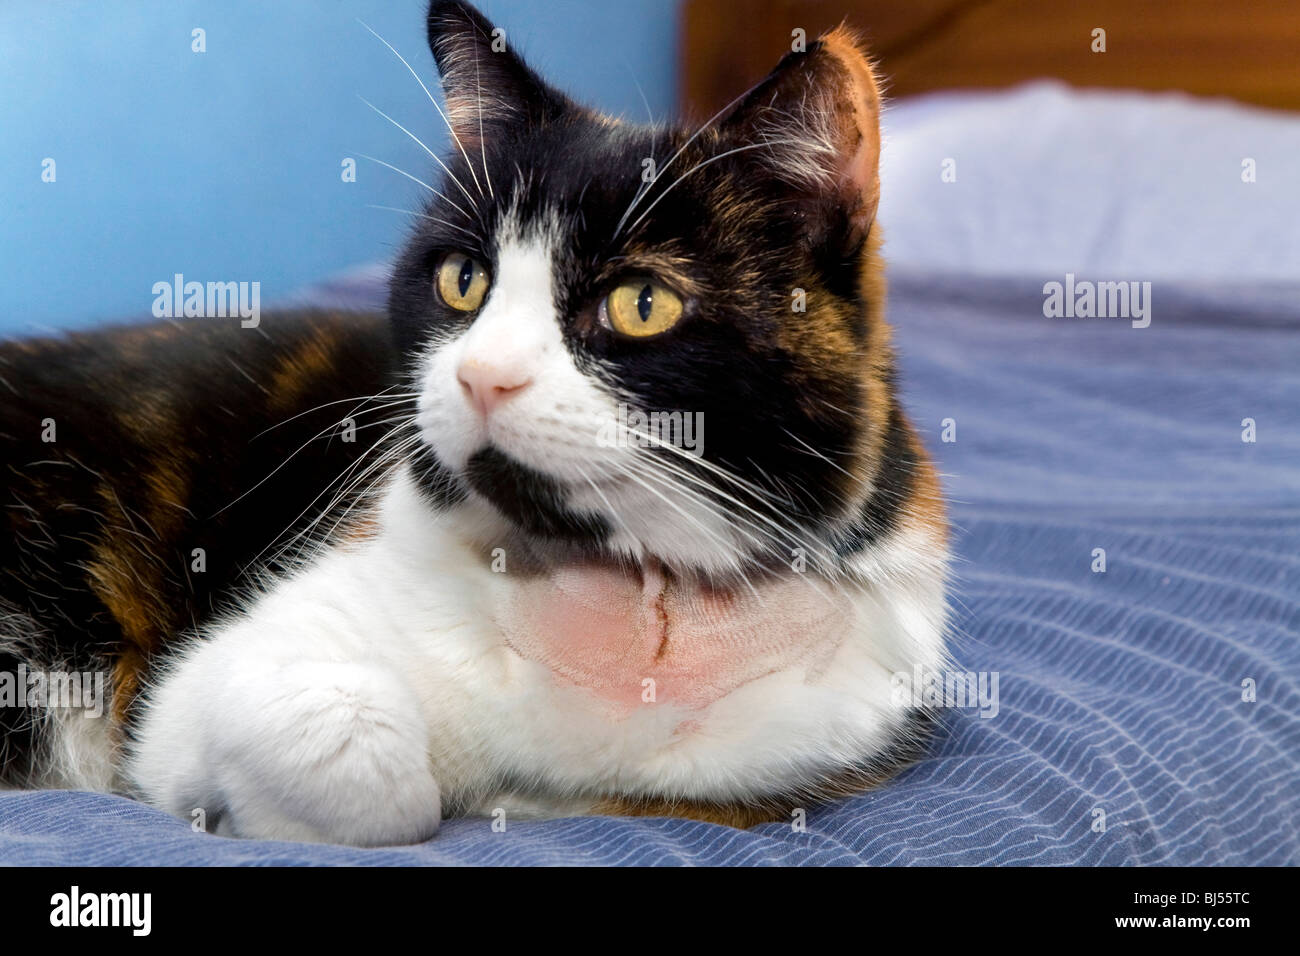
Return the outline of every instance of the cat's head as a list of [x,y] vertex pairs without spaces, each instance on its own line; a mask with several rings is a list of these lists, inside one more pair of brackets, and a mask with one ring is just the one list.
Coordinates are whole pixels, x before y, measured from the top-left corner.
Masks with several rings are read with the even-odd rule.
[[764,82],[702,126],[652,128],[609,118],[575,103],[540,80],[476,9],[453,0],[434,0],[428,16],[428,39],[443,79],[451,141],[392,281],[389,307],[419,390],[420,473],[431,494],[478,499],[531,539],[715,574],[805,556],[810,565],[831,559],[832,542],[858,525],[881,470],[893,404],[892,373],[874,221],[878,198],[879,94],[870,63],[842,28],[785,57]]

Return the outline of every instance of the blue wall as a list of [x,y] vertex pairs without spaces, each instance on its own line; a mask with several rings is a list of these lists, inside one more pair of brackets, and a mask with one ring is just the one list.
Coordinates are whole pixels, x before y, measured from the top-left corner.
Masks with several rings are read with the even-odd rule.
[[[0,11],[0,334],[31,332],[149,314],[152,284],[180,272],[197,281],[261,281],[263,304],[335,271],[392,255],[407,217],[367,205],[413,208],[422,189],[395,173],[360,158],[363,152],[428,180],[433,162],[418,146],[360,101],[362,95],[440,152],[445,145],[446,129],[418,85],[396,57],[356,21],[361,18],[403,54],[435,94],[440,95],[424,36],[424,0],[135,0],[130,2],[9,0]],[[583,102],[638,120],[670,116],[675,101],[677,0],[484,0],[480,7],[542,74]],[[340,162],[356,156],[358,182],[342,183]],[[191,29],[206,29],[206,53],[191,52]],[[43,159],[55,159],[56,182],[41,182]]]

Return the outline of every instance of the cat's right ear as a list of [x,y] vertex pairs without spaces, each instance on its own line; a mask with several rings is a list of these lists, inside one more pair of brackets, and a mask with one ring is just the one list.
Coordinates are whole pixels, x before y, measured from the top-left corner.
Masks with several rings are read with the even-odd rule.
[[429,45],[441,74],[449,122],[462,147],[475,148],[513,126],[558,117],[571,105],[565,97],[543,82],[510,48],[505,35],[472,6],[459,0],[432,0],[427,19]]

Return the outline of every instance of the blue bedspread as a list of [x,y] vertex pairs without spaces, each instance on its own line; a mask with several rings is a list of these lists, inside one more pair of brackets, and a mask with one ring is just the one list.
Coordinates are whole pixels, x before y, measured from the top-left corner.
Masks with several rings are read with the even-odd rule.
[[[191,832],[188,824],[122,798],[63,792],[0,794],[0,862],[36,864],[758,864],[1297,864],[1300,852],[1300,288],[1207,288],[1155,284],[1151,326],[1136,330],[1124,319],[1044,319],[1041,282],[895,277],[891,295],[907,403],[943,471],[956,527],[955,656],[964,669],[999,673],[1000,707],[996,717],[950,709],[931,756],[877,791],[809,813],[806,833],[778,823],[745,832],[679,820],[597,818],[513,823],[501,834],[482,820],[450,821],[438,837],[423,846],[377,850],[236,841]],[[371,296],[373,282],[329,294]],[[944,419],[952,419],[956,441],[941,442]],[[1246,418],[1255,421],[1256,441],[1241,440]],[[1092,571],[1097,548],[1105,549],[1106,572]]]

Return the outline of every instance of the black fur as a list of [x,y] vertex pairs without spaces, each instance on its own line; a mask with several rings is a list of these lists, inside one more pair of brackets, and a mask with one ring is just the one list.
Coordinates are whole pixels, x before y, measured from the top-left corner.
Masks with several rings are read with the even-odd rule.
[[856,521],[835,536],[834,543],[838,555],[848,556],[871,545],[898,527],[901,505],[909,501],[915,490],[920,462],[900,407],[895,401],[891,406],[888,426],[881,452],[882,460],[870,494],[859,508]]
[[565,508],[563,491],[553,479],[513,460],[496,448],[490,447],[478,452],[470,458],[465,471],[465,479],[471,488],[490,501],[520,529],[544,539],[562,542],[602,540],[609,534],[608,523],[599,515],[577,513]]

